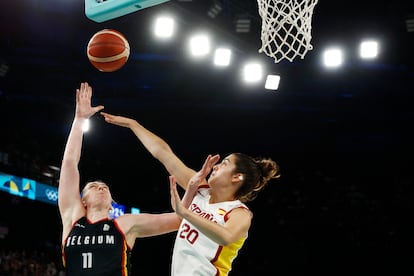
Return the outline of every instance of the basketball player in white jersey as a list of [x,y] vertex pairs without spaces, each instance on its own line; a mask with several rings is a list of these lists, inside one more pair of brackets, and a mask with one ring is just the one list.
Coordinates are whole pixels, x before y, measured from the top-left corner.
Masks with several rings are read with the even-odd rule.
[[[177,234],[173,252],[171,271],[171,276],[206,275],[228,275],[232,268],[232,263],[248,236],[248,232],[251,225],[252,213],[245,204],[254,199],[259,191],[263,189],[270,179],[280,177],[280,168],[272,159],[254,158],[241,153],[234,153],[227,156],[217,165],[220,155],[208,156],[202,170],[198,173],[184,164],[176,155],[165,141],[139,124],[136,120],[101,112],[108,123],[130,128],[150,153],[164,165],[170,175],[170,185],[173,207],[177,214],[183,218]],[[199,183],[198,191],[187,210],[180,202],[175,183],[177,182],[182,188],[187,189],[190,181]],[[204,178],[210,174],[208,181]]]

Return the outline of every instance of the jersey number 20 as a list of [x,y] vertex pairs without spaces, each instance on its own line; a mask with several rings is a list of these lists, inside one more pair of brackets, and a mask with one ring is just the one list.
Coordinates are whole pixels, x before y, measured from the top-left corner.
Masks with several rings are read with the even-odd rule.
[[196,229],[192,229],[189,224],[183,224],[179,234],[179,237],[183,239],[186,239],[189,243],[194,244],[197,239],[199,235],[198,231]]

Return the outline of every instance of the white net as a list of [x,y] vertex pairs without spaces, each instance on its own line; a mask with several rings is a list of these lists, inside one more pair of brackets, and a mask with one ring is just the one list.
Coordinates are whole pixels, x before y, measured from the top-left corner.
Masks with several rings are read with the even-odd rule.
[[318,0],[257,0],[258,4],[259,14],[262,20],[261,38],[262,46],[259,50],[260,53],[264,52],[268,56],[274,58],[276,64],[284,59],[288,59],[291,63],[295,57],[300,56],[302,60],[307,52],[313,48],[311,44],[311,27],[313,11]]

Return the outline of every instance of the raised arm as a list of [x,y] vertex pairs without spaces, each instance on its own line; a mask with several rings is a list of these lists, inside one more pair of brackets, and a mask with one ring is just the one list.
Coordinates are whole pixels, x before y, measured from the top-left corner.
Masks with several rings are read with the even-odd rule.
[[74,220],[80,218],[85,212],[80,196],[80,177],[78,168],[78,164],[80,159],[83,137],[83,132],[82,127],[86,120],[97,112],[103,109],[103,106],[91,107],[92,88],[86,83],[81,83],[80,88],[76,90],[76,109],[74,118],[66,145],[62,161],[61,168],[58,190],[58,204],[63,226],[63,236],[65,238]]
[[[219,159],[218,155],[213,156],[209,155],[206,160],[201,170],[194,175],[190,180],[189,187],[181,201],[177,191],[174,176],[169,177],[170,182],[171,204],[175,212],[181,217],[186,219],[194,225],[203,233],[211,239],[222,245],[227,245],[236,241],[245,235],[250,227],[252,215],[250,211],[244,208],[236,208],[228,215],[228,219],[224,225],[218,224],[198,215],[187,208],[184,204],[186,204],[186,196],[194,197],[194,189],[191,187],[197,187],[205,181],[205,178]],[[189,194],[190,189],[193,193]]]
[[[183,208],[187,209],[190,205],[200,185],[207,184],[206,178],[211,171],[213,166],[219,161],[220,157],[218,154],[213,156],[209,154],[203,165],[201,170],[197,172],[192,176],[188,182],[187,188],[185,193],[181,201],[176,201],[176,197],[171,196],[171,205],[175,212],[180,213],[178,209]],[[170,185],[174,183],[175,186],[176,181],[175,176],[172,174],[169,178],[170,182]]]
[[180,200],[180,198],[173,178],[170,178],[170,184],[171,202],[176,213],[181,217],[185,219],[195,226],[205,235],[217,243],[224,246],[235,242],[241,238],[246,236],[247,231],[250,228],[252,216],[250,211],[244,208],[236,208],[229,214],[225,225],[221,225],[202,217],[188,209],[184,207]]
[[194,170],[186,166],[176,155],[168,144],[161,138],[145,128],[139,123],[136,120],[121,116],[116,116],[103,112],[99,113],[104,117],[106,122],[131,129],[147,150],[158,160],[162,163],[169,173],[170,175],[174,175],[177,182],[185,190],[191,177],[195,174]]

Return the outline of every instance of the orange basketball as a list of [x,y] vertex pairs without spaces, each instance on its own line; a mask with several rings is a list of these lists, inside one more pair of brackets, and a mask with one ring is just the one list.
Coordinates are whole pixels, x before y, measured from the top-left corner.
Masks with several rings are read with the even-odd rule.
[[130,48],[129,44],[127,40],[123,34],[115,30],[111,29],[104,29],[99,31],[92,36],[87,46],[87,55],[89,60],[94,67],[103,72],[112,72],[117,70],[124,66],[127,61],[129,57],[130,52]]

